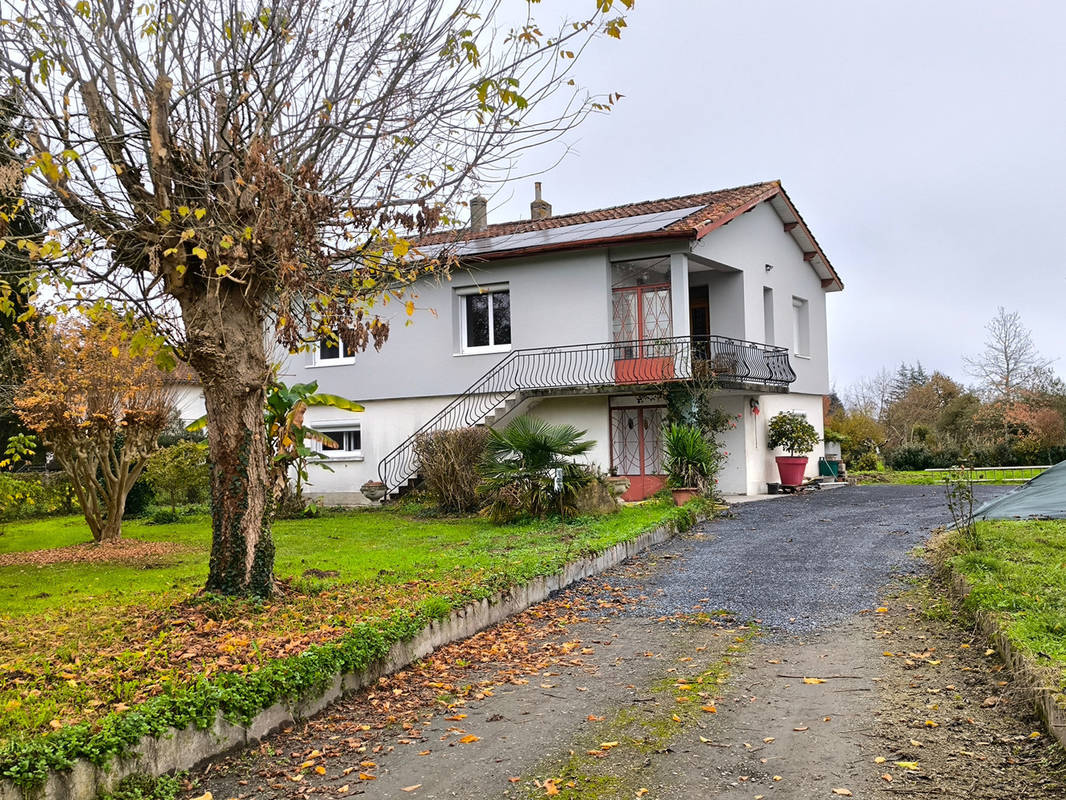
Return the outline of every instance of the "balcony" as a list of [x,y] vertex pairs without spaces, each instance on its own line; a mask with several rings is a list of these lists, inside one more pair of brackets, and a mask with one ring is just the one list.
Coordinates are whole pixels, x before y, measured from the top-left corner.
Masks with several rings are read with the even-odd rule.
[[796,377],[784,348],[715,335],[660,338],[514,350],[503,357],[498,363],[402,443],[379,463],[379,477],[391,491],[418,474],[413,444],[419,434],[497,422],[519,404],[525,396],[549,393],[647,392],[662,384],[700,380],[712,387],[757,392],[786,392]]

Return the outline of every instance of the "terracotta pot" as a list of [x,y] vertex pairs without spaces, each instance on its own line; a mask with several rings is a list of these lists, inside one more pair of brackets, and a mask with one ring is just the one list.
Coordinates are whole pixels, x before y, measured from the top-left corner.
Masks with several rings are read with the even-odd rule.
[[775,459],[777,464],[782,486],[800,486],[803,482],[805,469],[808,461],[807,456],[796,457],[792,456],[779,456]]
[[676,506],[680,506],[699,495],[699,490],[695,488],[689,488],[678,488],[670,489]]
[[364,497],[373,502],[381,500],[386,495],[386,488],[384,484],[379,482],[367,482],[359,488]]

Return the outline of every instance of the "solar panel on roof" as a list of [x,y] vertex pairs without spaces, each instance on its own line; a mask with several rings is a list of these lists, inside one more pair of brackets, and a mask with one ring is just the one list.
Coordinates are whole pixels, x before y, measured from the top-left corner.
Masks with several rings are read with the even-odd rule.
[[657,212],[637,216],[576,224],[562,227],[497,236],[457,243],[455,250],[457,254],[464,255],[525,248],[623,235],[649,232],[661,229],[699,210],[703,205],[689,208]]

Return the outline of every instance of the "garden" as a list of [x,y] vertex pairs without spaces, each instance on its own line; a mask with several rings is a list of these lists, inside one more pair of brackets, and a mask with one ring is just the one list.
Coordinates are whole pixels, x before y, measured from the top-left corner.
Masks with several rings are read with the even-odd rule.
[[263,412],[264,429],[272,455],[268,470],[274,557],[267,594],[214,592],[209,581],[218,540],[207,500],[212,482],[202,424],[176,425],[150,348],[135,353],[126,323],[106,313],[44,333],[28,356],[14,406],[23,429],[8,436],[0,471],[0,757],[0,776],[29,787],[81,757],[102,764],[148,735],[213,722],[218,713],[240,723],[279,700],[297,697],[343,672],[358,671],[451,610],[561,569],[565,564],[664,526],[684,530],[711,507],[720,452],[712,433],[680,420],[666,430],[666,461],[673,485],[695,495],[695,501],[679,507],[668,493],[640,504],[617,504],[618,483],[581,462],[594,443],[576,428],[519,415],[499,430],[469,428],[424,434],[416,446],[424,488],[387,504],[348,512],[318,508],[302,495],[311,468],[329,466],[317,443],[330,447],[329,437],[303,424],[306,410],[312,404],[361,411],[350,399],[318,393],[316,384],[271,383]]

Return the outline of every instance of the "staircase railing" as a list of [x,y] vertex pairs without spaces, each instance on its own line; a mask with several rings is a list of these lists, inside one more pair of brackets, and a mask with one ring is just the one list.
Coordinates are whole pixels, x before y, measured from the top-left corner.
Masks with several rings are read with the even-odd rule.
[[518,392],[577,387],[635,386],[666,382],[705,379],[727,384],[786,387],[796,378],[785,348],[718,336],[690,336],[512,350],[451,402],[381,460],[378,466],[379,478],[391,492],[418,473],[414,445],[418,436],[433,431],[468,427],[482,423],[489,414]]

